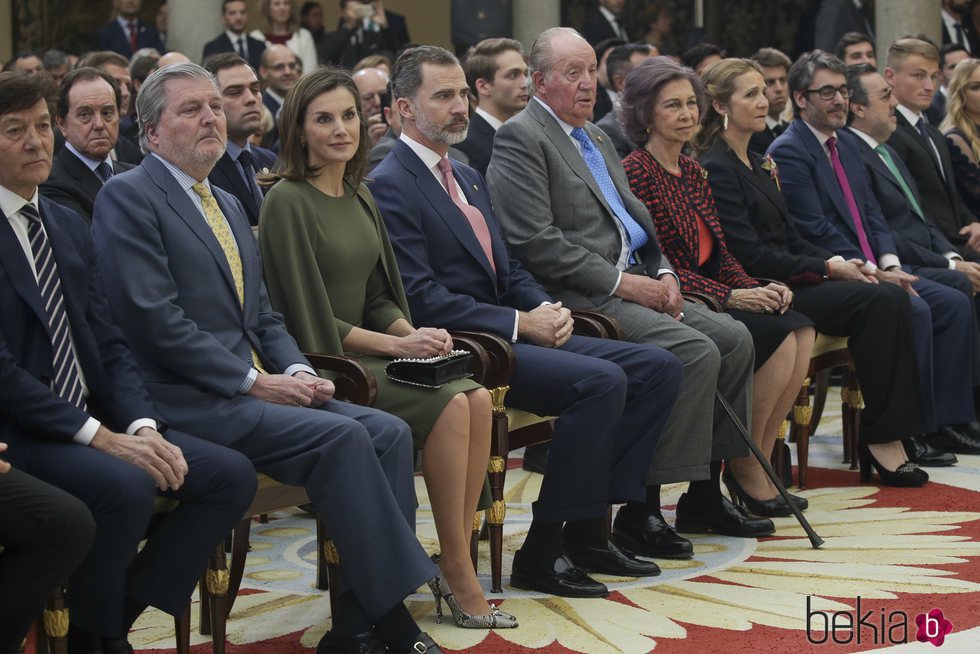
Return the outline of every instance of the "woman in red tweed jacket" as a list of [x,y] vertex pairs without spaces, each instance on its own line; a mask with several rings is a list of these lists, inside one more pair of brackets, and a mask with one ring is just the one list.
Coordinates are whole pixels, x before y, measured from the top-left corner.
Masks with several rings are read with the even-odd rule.
[[[644,143],[622,161],[634,194],[645,203],[655,223],[661,248],[675,268],[683,291],[698,291],[714,297],[735,318],[747,325],[756,349],[756,370],[753,380],[752,437],[765,455],[770,455],[782,423],[794,401],[806,372],[815,336],[812,324],[806,317],[789,309],[793,294],[788,287],[777,284],[762,285],[748,275],[727,249],[704,168],[681,152],[696,131],[702,100],[700,82],[692,71],[665,57],[655,57],[637,66],[629,73],[620,106],[620,120],[633,142]],[[752,513],[764,516],[790,516],[790,510],[752,456],[728,461],[724,477],[733,497]],[[806,500],[795,498],[801,506]]]

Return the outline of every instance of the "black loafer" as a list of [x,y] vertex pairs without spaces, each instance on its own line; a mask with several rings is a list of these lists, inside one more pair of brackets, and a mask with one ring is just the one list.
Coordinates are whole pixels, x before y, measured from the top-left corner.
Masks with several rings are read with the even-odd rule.
[[957,457],[951,452],[945,451],[933,446],[926,437],[918,436],[905,439],[902,441],[907,455],[910,461],[917,464],[921,467],[947,467],[956,464],[958,461]]
[[771,520],[764,518],[754,518],[749,516],[723,496],[711,506],[704,506],[686,492],[678,502],[677,508],[676,529],[683,533],[714,533],[728,536],[750,538],[768,536],[775,533],[775,526]]
[[958,454],[980,454],[980,440],[968,434],[953,426],[942,426],[931,440],[931,442],[934,446],[946,451]]
[[694,550],[691,542],[677,534],[664,520],[660,514],[638,507],[626,505],[621,508],[617,514],[610,540],[621,549],[633,554],[652,558],[673,559],[687,559],[693,556]]
[[548,557],[537,557],[520,548],[515,554],[512,567],[511,584],[515,588],[542,592],[558,596],[587,598],[608,596],[609,592],[605,585],[592,579],[581,569],[576,567],[568,557],[561,555],[554,558]]
[[542,474],[546,472],[550,444],[547,442],[529,445],[525,449],[522,462],[522,469],[526,471]]
[[317,646],[316,654],[386,654],[388,649],[384,642],[372,631],[351,635],[339,634],[331,630],[323,636]]
[[570,543],[567,539],[565,543],[566,553],[576,566],[589,572],[595,572],[617,576],[639,577],[658,576],[661,572],[660,568],[653,562],[640,560],[621,550],[613,542],[606,541],[606,547],[595,547]]
[[415,637],[415,641],[409,649],[403,653],[394,651],[394,649],[390,650],[393,654],[443,654],[443,651],[426,632],[422,632]]

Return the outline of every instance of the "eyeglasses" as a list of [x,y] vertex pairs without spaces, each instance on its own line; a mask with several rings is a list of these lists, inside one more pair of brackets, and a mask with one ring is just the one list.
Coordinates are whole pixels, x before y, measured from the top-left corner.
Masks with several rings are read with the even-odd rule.
[[850,91],[846,85],[844,85],[837,87],[826,85],[816,89],[808,89],[804,90],[804,94],[817,94],[823,100],[827,101],[832,100],[838,92],[844,100],[848,99],[850,95]]

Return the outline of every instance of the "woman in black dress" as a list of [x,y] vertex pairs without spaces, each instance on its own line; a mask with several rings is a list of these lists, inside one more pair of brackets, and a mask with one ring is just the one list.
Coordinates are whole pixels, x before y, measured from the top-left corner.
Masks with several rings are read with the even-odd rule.
[[764,129],[768,103],[764,96],[765,85],[759,65],[749,60],[728,59],[709,68],[703,76],[708,105],[702,127],[693,143],[696,155],[705,169],[729,248],[750,275],[786,281],[795,291],[794,308],[811,319],[819,332],[849,338],[849,350],[855,362],[865,404],[861,417],[860,434],[862,480],[869,481],[872,464],[885,485],[922,486],[929,476],[910,462],[900,440],[923,433],[923,424],[913,346],[909,297],[897,284],[879,284],[864,274],[857,261],[846,261],[803,239],[794,227],[779,186],[778,172],[770,157],[762,158],[747,151],[751,135]]

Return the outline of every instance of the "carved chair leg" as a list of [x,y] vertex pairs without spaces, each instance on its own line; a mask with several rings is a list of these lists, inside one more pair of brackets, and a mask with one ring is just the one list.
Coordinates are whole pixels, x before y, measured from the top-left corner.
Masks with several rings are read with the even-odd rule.
[[190,632],[191,610],[191,602],[189,601],[181,615],[175,618],[176,654],[190,654]]
[[831,369],[825,368],[811,375],[813,382],[813,395],[811,419],[808,433],[811,434],[815,433],[823,412],[829,387],[830,379]]
[[850,445],[849,456],[851,470],[856,470],[858,466],[858,457],[860,418],[864,405],[856,371],[852,363],[844,369],[844,383],[849,387],[848,402],[848,417],[843,426],[845,433],[849,433],[848,441]]
[[233,532],[232,541],[232,553],[228,596],[226,610],[226,614],[230,614],[232,609],[243,578],[245,562],[249,546],[251,519],[245,518],[237,524]]
[[787,480],[784,475],[785,465],[785,443],[786,421],[784,420],[780,427],[779,432],[770,457],[770,464],[777,476],[779,476],[785,486],[792,486],[792,479]]
[[65,594],[63,586],[59,586],[49,597],[47,606],[42,613],[42,619],[38,626],[37,633],[37,651],[52,654],[67,654],[67,636],[69,628],[69,611],[65,604]]
[[321,554],[327,567],[329,595],[331,606],[331,611],[337,604],[337,600],[340,586],[339,577],[340,570],[339,565],[339,554],[332,540],[327,535],[324,527],[324,542],[321,550]]
[[316,589],[323,591],[331,588],[330,583],[328,565],[325,546],[327,540],[326,527],[318,515],[316,519],[317,539],[317,564]]
[[226,559],[223,542],[218,544],[209,560],[209,564],[206,574],[207,581],[206,585],[211,598],[210,605],[212,640],[212,654],[225,654],[226,624],[229,612],[228,601],[230,574],[226,564]]
[[471,558],[475,573],[479,573],[478,561],[479,559],[479,550],[478,545],[480,537],[481,528],[483,515],[478,511],[474,514],[470,543],[470,550]]
[[808,451],[812,411],[810,406],[809,387],[809,378],[804,381],[793,409],[793,427],[797,448],[798,470],[798,485],[800,489],[806,488],[808,472]]
[[199,584],[199,595],[200,599],[199,606],[199,630],[200,634],[205,635],[211,634],[211,611],[212,599],[207,581],[207,570],[202,575]]
[[491,454],[488,466],[489,482],[493,504],[486,512],[486,520],[489,534],[491,563],[491,592],[497,593],[502,592],[502,560],[503,538],[502,528],[506,513],[506,506],[504,500],[504,485],[506,473],[506,463],[509,450],[508,442],[509,438],[507,416],[502,412],[494,412],[492,430]]

